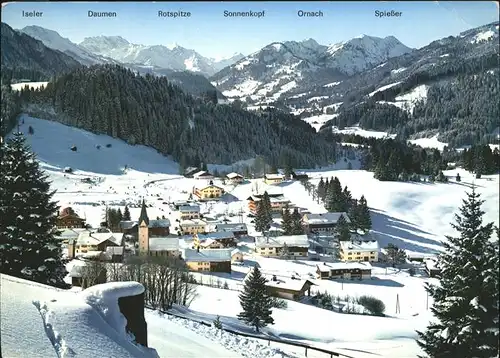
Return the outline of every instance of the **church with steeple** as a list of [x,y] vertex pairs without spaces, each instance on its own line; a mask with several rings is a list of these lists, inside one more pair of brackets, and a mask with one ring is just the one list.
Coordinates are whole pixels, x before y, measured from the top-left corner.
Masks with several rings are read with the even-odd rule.
[[120,227],[124,230],[123,232],[137,236],[139,247],[139,252],[149,252],[150,248],[150,238],[165,237],[170,234],[170,221],[167,219],[162,219],[150,220],[147,212],[147,208],[144,198],[142,202],[140,215],[138,221],[124,221],[120,222]]

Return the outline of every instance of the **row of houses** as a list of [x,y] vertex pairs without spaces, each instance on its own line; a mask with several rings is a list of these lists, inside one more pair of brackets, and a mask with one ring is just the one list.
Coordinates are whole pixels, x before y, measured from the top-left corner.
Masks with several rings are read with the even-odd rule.
[[[214,180],[215,176],[207,171],[199,170],[198,168],[190,167],[186,169],[184,176],[200,180]],[[264,183],[271,185],[280,184],[288,178],[282,174],[265,174],[263,178]],[[226,175],[225,178],[226,181],[231,184],[240,184],[245,180],[244,176],[235,172],[233,172]],[[297,180],[301,180],[308,179],[307,174],[301,173],[297,173],[292,171],[291,178]]]

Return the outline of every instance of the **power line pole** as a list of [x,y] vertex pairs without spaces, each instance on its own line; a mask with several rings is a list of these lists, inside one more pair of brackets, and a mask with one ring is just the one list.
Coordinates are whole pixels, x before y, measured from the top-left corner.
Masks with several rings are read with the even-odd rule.
[[399,314],[400,312],[400,307],[399,298],[399,294],[397,294],[396,305],[396,314]]

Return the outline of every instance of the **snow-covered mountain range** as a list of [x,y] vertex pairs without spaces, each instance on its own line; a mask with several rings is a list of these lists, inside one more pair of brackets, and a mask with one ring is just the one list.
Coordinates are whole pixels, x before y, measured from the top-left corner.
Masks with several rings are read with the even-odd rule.
[[242,54],[234,54],[231,58],[217,60],[205,57],[193,50],[185,48],[176,44],[170,46],[156,45],[150,46],[131,43],[125,39],[119,36],[99,36],[97,37],[87,37],[79,45],[80,47],[98,55],[112,58],[122,63],[145,65],[180,71],[187,70],[194,72],[198,72],[205,75],[210,75],[214,74],[223,68],[244,57]]
[[272,43],[214,75],[211,79],[213,84],[230,97],[249,97],[254,100],[270,97],[276,99],[286,92],[295,93],[294,89],[315,85],[320,85],[337,82],[380,64],[389,59],[411,52],[411,49],[392,36],[384,38],[363,35],[350,40],[327,46],[319,44],[314,40],[310,39],[298,42],[292,41]]
[[85,65],[89,65],[103,63],[110,63],[117,62],[108,57],[97,55],[72,42],[68,39],[63,37],[55,31],[38,26],[33,25],[31,26],[27,26],[20,30],[22,32],[40,41],[49,48],[57,50],[62,52],[75,59],[79,62]]
[[168,46],[159,45],[149,46],[138,44],[134,44],[119,36],[102,36],[85,38],[81,44],[75,44],[55,31],[38,26],[27,26],[20,31],[40,41],[49,48],[58,50],[72,57],[84,65],[89,65],[103,63],[118,63],[135,65],[152,66],[156,68],[180,71],[186,70],[208,76],[212,75],[225,67],[231,65],[245,56],[237,52],[232,57],[215,59],[204,57],[195,51],[178,45]]

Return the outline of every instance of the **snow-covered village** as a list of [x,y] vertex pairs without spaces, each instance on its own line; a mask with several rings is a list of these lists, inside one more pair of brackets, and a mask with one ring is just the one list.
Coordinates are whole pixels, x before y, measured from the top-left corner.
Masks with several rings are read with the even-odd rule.
[[[362,35],[327,47],[310,40],[263,44],[259,51],[216,60],[179,46],[139,45],[118,36],[98,36],[77,40],[36,25],[14,30],[9,21],[2,23],[2,105],[0,187],[0,285],[1,357],[8,358],[132,358],[237,357],[266,358],[378,357],[397,358],[490,358],[499,357],[499,240],[500,162],[497,101],[498,89],[498,22],[466,27],[457,37],[450,36],[416,49],[407,47],[392,36],[381,38]],[[458,67],[449,61],[458,54],[476,61]],[[310,75],[322,67],[322,76]]]

